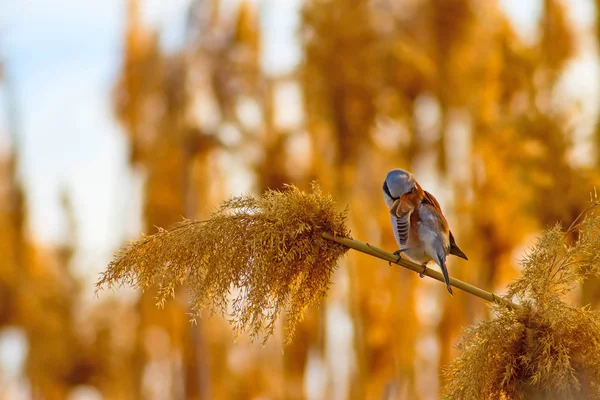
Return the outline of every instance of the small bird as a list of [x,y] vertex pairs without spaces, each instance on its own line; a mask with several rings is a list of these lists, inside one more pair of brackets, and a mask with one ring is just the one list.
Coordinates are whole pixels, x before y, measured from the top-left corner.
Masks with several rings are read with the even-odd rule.
[[392,226],[396,240],[400,248],[394,252],[399,258],[401,253],[413,262],[420,263],[426,268],[427,263],[432,260],[440,266],[449,294],[453,294],[449,281],[449,276],[446,265],[446,255],[452,254],[467,260],[468,258],[457,245],[451,232],[438,202],[432,194],[423,190],[412,174],[399,168],[389,171],[383,184],[383,189],[385,201],[390,210]]

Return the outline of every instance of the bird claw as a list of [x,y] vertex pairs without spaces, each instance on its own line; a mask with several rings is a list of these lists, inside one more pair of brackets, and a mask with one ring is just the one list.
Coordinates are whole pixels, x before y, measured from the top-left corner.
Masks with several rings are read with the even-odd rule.
[[419,273],[419,277],[422,278],[423,278],[425,273],[426,273],[427,269],[426,263],[421,266],[423,267],[423,271]]
[[[401,258],[400,254],[406,250],[407,249],[399,249],[393,252],[393,254],[397,256],[396,262],[395,260],[394,263],[397,263]],[[393,261],[389,261],[389,265],[391,266],[392,262]]]

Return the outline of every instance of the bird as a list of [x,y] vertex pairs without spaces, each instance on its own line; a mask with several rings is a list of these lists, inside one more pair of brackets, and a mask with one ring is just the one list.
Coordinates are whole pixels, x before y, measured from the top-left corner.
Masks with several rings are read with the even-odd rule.
[[467,256],[458,246],[443,214],[439,203],[432,194],[424,190],[410,172],[400,169],[392,169],[386,176],[383,186],[384,199],[391,215],[391,220],[395,238],[400,248],[393,253],[400,259],[400,254],[405,255],[409,260],[421,264],[425,269],[429,261],[433,261],[441,268],[448,292],[453,295],[446,263],[446,256],[451,254],[467,260]]

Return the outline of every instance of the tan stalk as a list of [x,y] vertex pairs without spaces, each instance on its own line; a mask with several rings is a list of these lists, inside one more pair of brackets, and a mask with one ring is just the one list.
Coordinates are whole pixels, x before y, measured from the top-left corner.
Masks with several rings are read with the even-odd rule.
[[[369,244],[352,239],[335,236],[329,233],[321,233],[324,239],[330,240],[346,246],[355,250],[384,260],[398,265],[442,282],[445,282],[442,274],[430,268],[425,268],[421,265],[410,261],[403,258],[399,258],[395,255],[384,250],[378,248]],[[507,306],[515,310],[521,308],[521,306],[493,293],[484,290],[457,279],[450,277],[450,285],[463,291],[488,301]]]

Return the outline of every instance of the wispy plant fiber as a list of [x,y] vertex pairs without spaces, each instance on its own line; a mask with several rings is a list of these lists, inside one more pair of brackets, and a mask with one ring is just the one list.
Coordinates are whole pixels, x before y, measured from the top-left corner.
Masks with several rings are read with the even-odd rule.
[[345,224],[347,211],[339,212],[330,196],[325,196],[316,184],[310,193],[306,193],[293,186],[288,186],[282,191],[268,191],[262,197],[240,196],[226,201],[205,221],[185,220],[169,230],[160,229],[156,234],[144,237],[119,251],[97,283],[97,288],[127,285],[143,289],[158,287],[157,303],[162,306],[166,300],[174,296],[176,287],[185,284],[190,292],[192,316],[197,317],[206,309],[227,316],[237,333],[249,332],[253,339],[263,336],[263,343],[273,334],[278,316],[287,310],[286,341],[290,342],[296,325],[308,307],[316,303],[325,295],[338,260],[349,248],[321,237],[322,233],[327,232],[337,236],[349,237],[349,232]]
[[[509,297],[520,301],[522,308],[514,310],[502,305],[493,305],[494,318],[466,329],[459,347],[462,354],[454,360],[446,372],[447,382],[445,389],[447,399],[600,399],[600,317],[597,311],[570,305],[566,299],[582,280],[592,275],[600,276],[600,216],[590,211],[578,225],[573,226],[566,232],[557,226],[546,231],[522,261],[523,275],[509,286]],[[566,239],[573,236],[578,238],[571,243]]]

